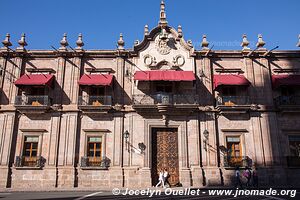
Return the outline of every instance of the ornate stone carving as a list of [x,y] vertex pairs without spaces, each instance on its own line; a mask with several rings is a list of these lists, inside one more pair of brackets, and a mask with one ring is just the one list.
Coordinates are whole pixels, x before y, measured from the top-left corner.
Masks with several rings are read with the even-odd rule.
[[153,57],[147,54],[148,55],[144,56],[144,62],[146,66],[151,66],[152,65],[154,60]]
[[168,40],[169,41],[167,38],[163,38],[167,36],[165,36],[160,36],[159,38],[158,36],[155,42],[156,48],[159,53],[163,55],[166,55],[170,53],[171,49],[168,44]]
[[173,58],[173,62],[175,66],[180,67],[184,65],[185,61],[184,57],[181,55],[177,55],[177,56]]

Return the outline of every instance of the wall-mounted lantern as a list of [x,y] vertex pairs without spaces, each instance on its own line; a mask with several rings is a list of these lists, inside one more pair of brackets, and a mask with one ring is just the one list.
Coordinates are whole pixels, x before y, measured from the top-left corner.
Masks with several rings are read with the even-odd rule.
[[203,133],[204,138],[203,139],[204,147],[205,151],[207,151],[207,147],[209,136],[209,132],[206,130],[204,130]]
[[125,138],[126,146],[126,150],[128,150],[129,152],[128,145],[128,139],[130,134],[129,133],[127,129],[123,134],[124,140]]

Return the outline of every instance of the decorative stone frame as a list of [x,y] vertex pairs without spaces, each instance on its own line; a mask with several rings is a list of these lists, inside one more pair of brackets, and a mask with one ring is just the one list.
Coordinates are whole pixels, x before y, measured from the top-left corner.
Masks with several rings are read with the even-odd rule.
[[41,130],[37,129],[35,130],[31,130],[27,129],[29,130],[21,130],[21,132],[19,133],[21,136],[21,142],[20,147],[21,147],[18,154],[16,155],[23,156],[24,144],[25,137],[31,136],[32,137],[37,136],[39,139],[38,143],[38,147],[37,156],[41,156],[42,154],[42,147],[43,137],[43,133],[47,131],[45,130]]
[[[102,153],[101,157],[107,156],[106,155],[106,134],[110,131],[106,130],[90,130],[86,129],[88,130],[83,130],[84,137],[83,141],[84,145],[83,146],[84,150],[83,151],[83,155],[81,156],[87,156],[87,146],[88,138],[91,137],[101,137],[102,139],[102,147],[101,151]],[[82,143],[82,140],[81,141]]]
[[189,168],[187,150],[188,152],[187,145],[187,132],[186,130],[187,126],[186,121],[176,122],[178,121],[170,121],[168,125],[169,126],[166,126],[164,121],[160,120],[145,120],[145,124],[144,129],[145,127],[144,134],[144,138],[146,147],[148,147],[146,151],[145,150],[144,165],[143,167],[151,169],[152,167],[152,128],[177,128],[178,140],[178,154],[179,170]]
[[224,145],[227,149],[227,137],[238,137],[236,136],[240,137],[240,141],[242,149],[241,150],[241,156],[247,156],[246,153],[245,135],[245,133],[249,132],[246,130],[225,130],[223,129],[222,131],[223,135],[223,139],[219,141],[224,141],[222,142],[224,143],[219,145]]

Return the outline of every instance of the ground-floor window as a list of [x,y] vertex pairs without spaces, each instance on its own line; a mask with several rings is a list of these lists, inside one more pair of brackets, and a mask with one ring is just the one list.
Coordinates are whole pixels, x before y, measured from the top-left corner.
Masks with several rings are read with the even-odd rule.
[[89,136],[87,142],[87,155],[90,167],[91,166],[99,166],[101,163],[103,149],[102,151],[103,144],[102,141],[102,136]]
[[300,165],[300,135],[290,135],[288,136],[289,148],[289,156],[287,156],[287,163],[289,167],[299,167]]
[[289,138],[289,142],[290,156],[300,157],[300,135],[290,135]]
[[237,165],[242,162],[243,157],[242,156],[242,149],[240,136],[227,136],[226,139],[227,153],[228,163],[232,165]]
[[26,166],[36,166],[36,163],[38,158],[38,154],[39,138],[38,136],[25,136],[24,139],[23,156],[23,165]]

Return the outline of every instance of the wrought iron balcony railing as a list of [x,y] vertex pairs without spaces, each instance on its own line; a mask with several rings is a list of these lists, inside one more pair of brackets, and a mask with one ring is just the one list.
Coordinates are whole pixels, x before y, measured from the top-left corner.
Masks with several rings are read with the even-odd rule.
[[46,95],[42,96],[38,96],[26,95],[24,96],[16,96],[15,101],[15,105],[18,106],[49,106],[51,105],[51,101],[52,99],[48,96]]
[[249,96],[218,96],[216,99],[217,106],[221,106],[220,105],[224,106],[228,106],[243,105],[249,105],[250,103]]
[[38,168],[44,167],[45,161],[45,159],[41,156],[34,157],[20,156],[16,156],[15,165],[17,167],[40,167]]
[[252,163],[252,160],[247,156],[231,157],[233,156],[224,156],[224,167],[251,167]]
[[280,96],[276,98],[275,97],[275,101],[276,105],[280,106],[281,105],[300,105],[300,96]]
[[287,163],[288,167],[300,167],[300,157],[298,156],[287,156]]
[[85,168],[92,167],[96,167],[106,169],[110,166],[110,162],[111,162],[109,158],[105,157],[81,157],[81,167]]
[[94,107],[101,106],[111,106],[112,104],[112,97],[110,96],[79,96],[78,103],[78,105],[83,106],[96,106]]
[[199,102],[198,97],[199,99],[198,95],[184,94],[170,94],[161,93],[157,94],[148,95],[142,94],[134,94],[133,97],[133,104],[136,105],[154,105],[158,104],[167,105],[183,105],[198,104]]

